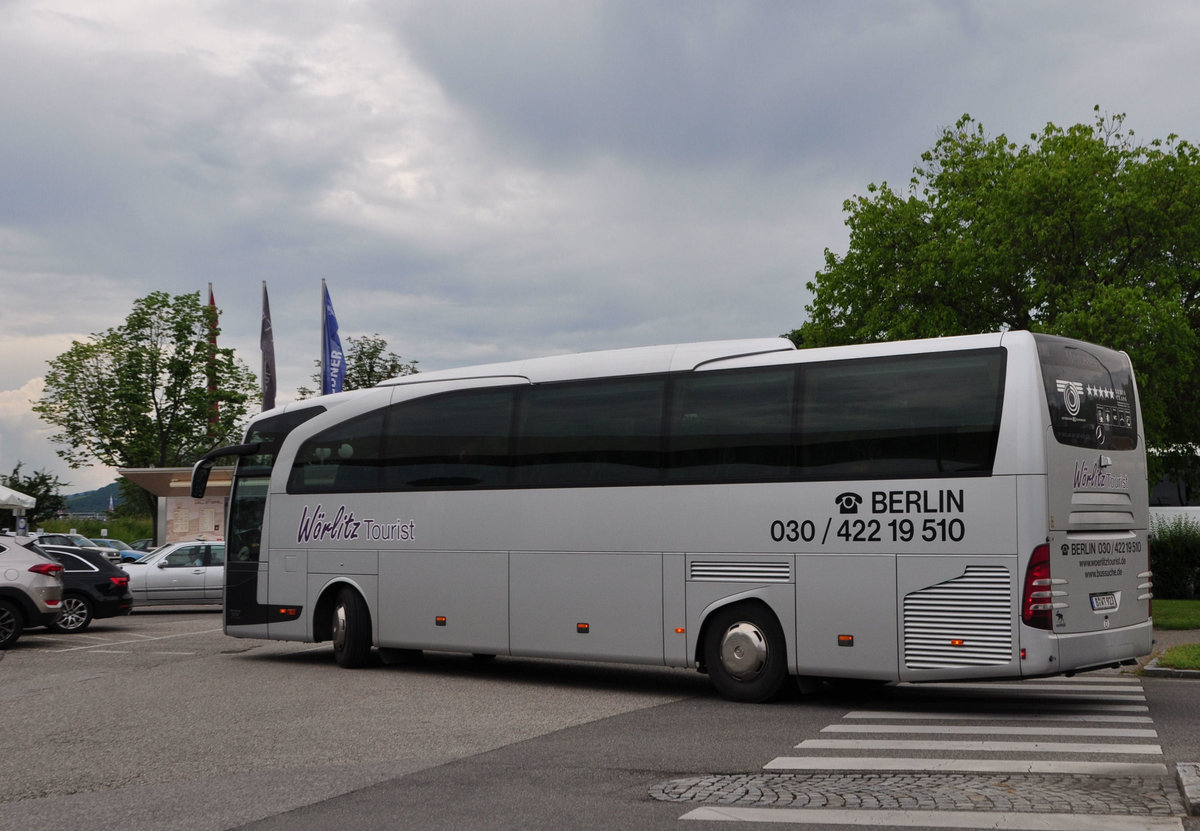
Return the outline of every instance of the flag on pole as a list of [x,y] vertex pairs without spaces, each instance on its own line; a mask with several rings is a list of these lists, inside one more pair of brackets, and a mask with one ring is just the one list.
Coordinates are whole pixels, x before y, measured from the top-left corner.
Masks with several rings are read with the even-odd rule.
[[342,391],[345,373],[344,358],[338,332],[338,324],[324,279],[322,279],[323,310],[322,317],[322,394],[336,393]]
[[270,314],[267,286],[264,279],[262,286],[262,315],[260,341],[260,347],[262,355],[262,411],[274,409],[276,393],[276,370],[272,326]]
[[218,320],[218,313],[211,281],[208,285],[209,293],[209,299],[207,312],[208,316],[209,341],[211,348],[206,369],[208,391],[210,396],[209,425],[209,437],[215,437],[219,421],[219,405],[216,397],[218,389],[217,379],[216,356]]
[[208,303],[209,309],[209,336],[210,344],[215,347],[217,343],[217,325],[218,315],[211,281],[208,285],[209,293],[209,299]]

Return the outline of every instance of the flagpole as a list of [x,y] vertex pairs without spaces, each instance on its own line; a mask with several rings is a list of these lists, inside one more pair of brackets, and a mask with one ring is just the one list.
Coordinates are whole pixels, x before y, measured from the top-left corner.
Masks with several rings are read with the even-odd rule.
[[319,394],[324,394],[326,390],[326,374],[328,370],[327,340],[327,323],[326,300],[327,295],[326,282],[322,277],[321,282],[320,317],[321,321],[320,357],[319,362],[321,377]]

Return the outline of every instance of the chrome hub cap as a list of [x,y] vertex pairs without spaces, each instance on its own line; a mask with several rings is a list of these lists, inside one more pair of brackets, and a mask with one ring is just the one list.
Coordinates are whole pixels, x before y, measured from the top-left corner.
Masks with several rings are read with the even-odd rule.
[[740,622],[731,626],[726,632],[721,642],[720,655],[721,664],[728,674],[737,680],[750,681],[760,674],[768,659],[768,644],[763,632],[756,626],[747,622]]

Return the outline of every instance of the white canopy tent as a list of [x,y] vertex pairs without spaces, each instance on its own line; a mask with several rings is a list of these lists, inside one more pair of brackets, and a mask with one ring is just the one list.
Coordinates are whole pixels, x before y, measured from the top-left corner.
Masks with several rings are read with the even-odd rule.
[[0,508],[13,510],[17,525],[16,532],[21,535],[25,534],[26,526],[25,511],[32,509],[36,506],[36,499],[30,496],[0,485]]

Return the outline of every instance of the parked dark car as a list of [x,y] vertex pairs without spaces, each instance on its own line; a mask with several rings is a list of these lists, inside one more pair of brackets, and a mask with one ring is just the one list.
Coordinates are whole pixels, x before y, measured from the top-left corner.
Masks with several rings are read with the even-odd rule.
[[35,536],[35,542],[40,546],[61,546],[73,548],[81,548],[110,556],[108,549],[98,546],[90,539],[78,534],[70,533],[40,533]]
[[133,604],[133,596],[129,589],[129,576],[105,556],[86,549],[61,546],[44,546],[39,546],[45,553],[63,566],[63,596],[59,615],[49,628],[58,632],[77,632],[86,629],[93,620],[130,614]]

